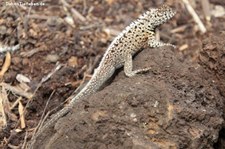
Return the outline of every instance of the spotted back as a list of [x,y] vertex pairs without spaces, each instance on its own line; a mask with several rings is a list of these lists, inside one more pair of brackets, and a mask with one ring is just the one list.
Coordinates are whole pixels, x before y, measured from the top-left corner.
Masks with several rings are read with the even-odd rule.
[[163,7],[151,9],[150,10],[146,12],[128,26],[115,38],[106,51],[100,64],[100,66],[108,65],[112,65],[116,67],[117,68],[123,65],[127,54],[131,54],[132,55],[138,52],[143,46],[143,45],[147,43],[148,38],[151,38],[155,36],[154,30],[158,25],[162,24],[167,21],[175,15],[175,11],[171,10],[173,9],[166,5],[161,6]]

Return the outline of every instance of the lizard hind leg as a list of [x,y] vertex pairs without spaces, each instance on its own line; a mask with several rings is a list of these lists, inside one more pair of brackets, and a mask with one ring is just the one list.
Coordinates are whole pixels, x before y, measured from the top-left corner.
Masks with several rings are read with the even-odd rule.
[[150,47],[157,48],[155,47],[169,46],[173,46],[171,47],[176,48],[176,46],[172,44],[168,43],[165,43],[161,41],[159,41],[155,39],[150,39],[148,40],[148,44]]
[[148,67],[150,68],[145,68],[136,70],[132,70],[133,66],[132,61],[132,55],[131,54],[127,54],[126,59],[125,57],[124,69],[125,75],[129,77],[132,77],[139,73],[143,73],[148,71],[152,68]]

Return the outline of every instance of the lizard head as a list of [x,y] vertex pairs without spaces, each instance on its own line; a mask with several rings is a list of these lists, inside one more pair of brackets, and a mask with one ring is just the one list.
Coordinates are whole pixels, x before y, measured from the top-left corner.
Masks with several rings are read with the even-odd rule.
[[153,9],[151,9],[142,15],[140,19],[145,19],[149,25],[148,26],[153,30],[158,26],[166,22],[172,18],[176,13],[172,8],[167,5],[163,5],[159,8]]

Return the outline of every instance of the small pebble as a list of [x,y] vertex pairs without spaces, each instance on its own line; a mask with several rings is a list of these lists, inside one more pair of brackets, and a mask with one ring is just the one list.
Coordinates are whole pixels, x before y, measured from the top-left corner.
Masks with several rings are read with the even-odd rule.
[[21,58],[19,57],[14,57],[12,58],[12,62],[15,66],[16,65],[20,64],[21,60]]
[[48,54],[46,57],[46,61],[52,63],[54,63],[58,61],[59,60],[59,56],[56,54]]
[[30,81],[30,79],[22,74],[17,74],[16,78],[18,82],[19,81],[21,84],[22,82],[29,83]]
[[29,59],[28,58],[24,58],[22,61],[22,63],[24,66],[29,65]]
[[2,35],[6,34],[7,30],[6,26],[2,26],[4,25],[0,26],[0,34]]
[[72,67],[76,67],[78,65],[78,61],[77,57],[73,56],[68,60],[68,65]]

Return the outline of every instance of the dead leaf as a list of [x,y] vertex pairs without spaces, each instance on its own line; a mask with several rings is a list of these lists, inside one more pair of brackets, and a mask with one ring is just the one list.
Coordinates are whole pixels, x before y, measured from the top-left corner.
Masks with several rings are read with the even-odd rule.
[[20,117],[20,125],[23,130],[25,127],[26,127],[24,113],[24,107],[21,102],[22,101],[19,101],[19,105],[18,109]]

